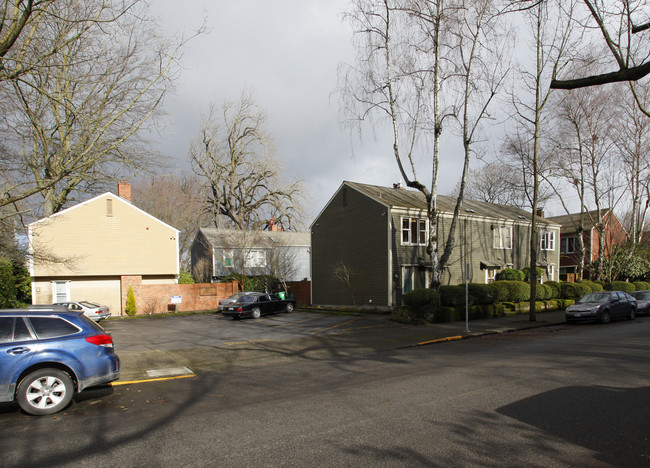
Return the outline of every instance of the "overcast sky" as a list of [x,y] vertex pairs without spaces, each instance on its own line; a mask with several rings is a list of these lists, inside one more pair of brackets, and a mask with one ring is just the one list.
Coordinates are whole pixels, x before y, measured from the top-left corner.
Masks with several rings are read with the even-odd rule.
[[[166,108],[173,122],[160,144],[161,151],[173,157],[181,169],[189,168],[187,153],[190,142],[198,133],[203,115],[207,113],[209,103],[237,100],[244,88],[252,90],[258,103],[269,114],[269,129],[273,136],[277,156],[289,177],[301,177],[306,180],[311,202],[308,226],[344,180],[388,186],[400,180],[388,132],[382,131],[376,139],[370,131],[365,132],[362,141],[340,125],[339,102],[335,94],[338,68],[341,63],[354,63],[351,27],[342,21],[342,13],[348,4],[347,0],[239,0],[235,1],[171,0],[156,0],[151,2],[152,14],[160,18],[161,24],[169,34],[187,35],[200,26],[206,14],[208,32],[190,41],[183,58],[183,71],[174,94],[167,97]],[[441,194],[451,193],[461,172],[452,154],[447,154],[441,166]]]

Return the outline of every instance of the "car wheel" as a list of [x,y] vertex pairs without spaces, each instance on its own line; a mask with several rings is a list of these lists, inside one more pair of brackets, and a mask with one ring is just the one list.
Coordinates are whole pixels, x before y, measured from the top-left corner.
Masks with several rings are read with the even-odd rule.
[[30,374],[21,381],[17,390],[17,397],[19,406],[28,414],[37,415],[46,415],[58,412],[65,408],[71,400],[74,392],[74,386],[72,380],[68,374],[58,369],[41,369]]
[[261,311],[258,307],[252,309],[252,317],[255,319],[257,319],[261,317]]
[[636,315],[636,311],[634,307],[633,306],[630,310],[628,317],[628,320],[634,320]]
[[291,303],[287,303],[286,306],[285,310],[288,314],[289,313],[293,312],[294,308],[294,305]]
[[601,323],[605,324],[610,322],[611,320],[611,316],[609,311],[604,311],[601,315]]

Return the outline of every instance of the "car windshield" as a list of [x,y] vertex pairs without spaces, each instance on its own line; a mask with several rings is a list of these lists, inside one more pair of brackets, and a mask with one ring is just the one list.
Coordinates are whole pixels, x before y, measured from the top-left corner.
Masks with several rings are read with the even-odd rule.
[[236,300],[236,302],[249,303],[255,302],[257,298],[257,296],[253,295],[243,295]]
[[89,307],[94,308],[100,307],[100,305],[98,304],[86,301],[81,301],[78,303],[85,307]]
[[632,292],[631,295],[640,300],[650,300],[650,291],[639,291],[635,292]]
[[576,302],[580,303],[600,303],[600,304],[608,302],[610,293],[608,292],[599,292],[595,293],[590,293],[585,296]]

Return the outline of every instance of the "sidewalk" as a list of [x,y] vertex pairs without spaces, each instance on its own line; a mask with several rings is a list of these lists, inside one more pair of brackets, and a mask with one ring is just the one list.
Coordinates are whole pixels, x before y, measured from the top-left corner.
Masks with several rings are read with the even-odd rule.
[[220,347],[211,346],[183,347],[176,349],[156,349],[149,346],[142,350],[119,350],[120,337],[114,334],[122,364],[121,379],[112,385],[121,385],[143,381],[185,377],[204,372],[264,366],[283,363],[298,359],[324,360],[357,357],[374,352],[427,345],[525,329],[555,325],[565,323],[564,310],[548,312],[538,312],[534,323],[529,322],[528,315],[514,315],[498,318],[474,320],[469,322],[469,332],[465,331],[465,321],[417,326],[404,325],[390,322],[387,316],[368,316],[367,326],[338,334],[316,335],[289,339],[280,341],[266,340],[243,341]]

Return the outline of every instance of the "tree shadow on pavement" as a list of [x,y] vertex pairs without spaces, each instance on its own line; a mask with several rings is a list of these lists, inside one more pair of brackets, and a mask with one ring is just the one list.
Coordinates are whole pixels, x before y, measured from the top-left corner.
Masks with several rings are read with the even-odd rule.
[[650,430],[650,387],[632,388],[623,388],[592,386],[568,386],[542,393],[499,408],[496,412],[538,428],[554,436],[596,452],[598,459],[615,466],[650,466],[650,445],[647,438]]

